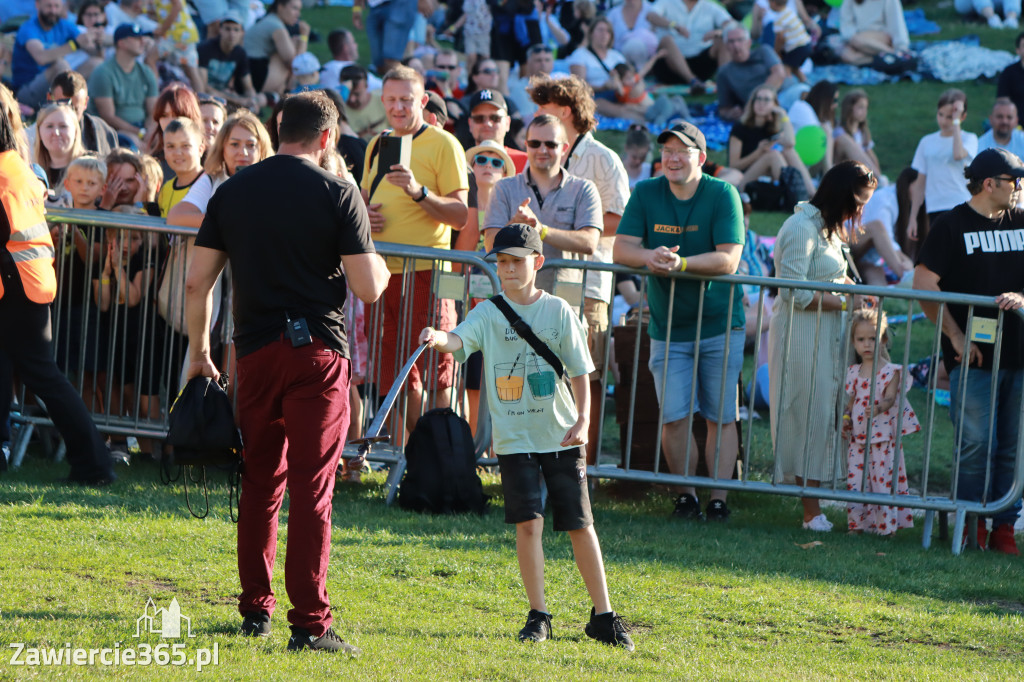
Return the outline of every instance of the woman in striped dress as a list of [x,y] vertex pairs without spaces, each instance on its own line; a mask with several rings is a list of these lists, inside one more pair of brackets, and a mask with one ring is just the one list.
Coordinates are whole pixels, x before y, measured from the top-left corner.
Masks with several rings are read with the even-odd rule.
[[[770,325],[769,335],[771,407],[771,430],[775,455],[775,479],[794,478],[798,486],[816,487],[841,475],[841,453],[836,439],[841,393],[847,364],[843,312],[857,304],[842,295],[823,292],[780,288]],[[846,161],[827,171],[811,201],[799,204],[778,232],[774,255],[777,278],[813,282],[853,283],[846,275],[847,263],[843,250],[853,227],[858,226],[863,208],[878,184],[875,175],[861,163]],[[803,528],[819,531],[831,531],[831,523],[823,516],[817,498],[803,498]]]

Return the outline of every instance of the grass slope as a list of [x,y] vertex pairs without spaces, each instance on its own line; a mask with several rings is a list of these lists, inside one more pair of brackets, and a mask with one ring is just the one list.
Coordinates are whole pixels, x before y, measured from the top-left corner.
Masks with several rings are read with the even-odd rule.
[[[227,519],[225,487],[213,489],[214,511],[204,522],[187,516],[180,489],[160,486],[154,466],[133,466],[112,488],[101,491],[53,488],[54,466],[36,459],[7,477],[0,492],[0,519],[5,533],[0,600],[0,678],[155,679],[169,673],[156,667],[27,668],[10,665],[11,642],[30,646],[131,647],[162,641],[154,635],[135,640],[135,623],[149,597],[163,608],[176,596],[196,635],[186,650],[218,645],[220,663],[203,671],[204,679],[302,679],[338,675],[374,679],[749,679],[768,675],[780,679],[1014,679],[1024,670],[1024,604],[1020,600],[1022,562],[1000,555],[978,554],[965,561],[942,548],[920,549],[920,530],[902,531],[893,539],[812,534],[797,529],[797,501],[739,494],[732,497],[733,517],[728,525],[668,523],[668,496],[604,485],[595,496],[596,517],[606,559],[613,604],[633,626],[638,651],[633,655],[599,645],[581,633],[590,607],[565,535],[548,534],[548,605],[554,614],[555,640],[539,646],[523,646],[514,639],[527,611],[515,561],[513,532],[494,509],[485,517],[424,517],[383,506],[380,474],[361,486],[340,486],[336,494],[329,588],[339,633],[366,651],[355,661],[285,652],[287,601],[282,573],[286,539],[283,525],[275,585],[280,601],[271,638],[257,642],[237,636],[234,529]],[[496,477],[484,477],[489,493],[500,495]],[[195,679],[194,670],[175,668],[176,677]]]

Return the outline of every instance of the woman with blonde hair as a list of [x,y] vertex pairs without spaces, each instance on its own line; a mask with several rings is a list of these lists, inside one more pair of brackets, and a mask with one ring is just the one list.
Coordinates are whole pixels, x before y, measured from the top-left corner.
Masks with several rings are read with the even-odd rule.
[[20,107],[12,92],[0,82],[0,111],[6,118],[15,141],[17,151],[23,160],[30,165],[34,165],[30,152],[27,135],[20,113]]
[[77,115],[71,107],[65,104],[50,104],[41,109],[36,120],[36,133],[33,148],[33,159],[45,172],[50,188],[59,194],[63,191],[62,180],[65,169],[76,158],[85,153]]
[[204,167],[205,175],[199,178],[182,200],[171,209],[167,217],[168,224],[197,228],[201,225],[209,200],[219,186],[241,168],[254,164],[274,154],[270,138],[263,124],[251,112],[243,111],[230,116],[222,127],[206,157]]
[[766,174],[774,181],[779,181],[783,167],[793,166],[800,174],[809,196],[814,194],[814,187],[807,169],[795,151],[795,134],[786,112],[779,104],[775,90],[769,86],[762,86],[754,90],[747,102],[739,121],[733,125],[729,140],[729,166],[743,172],[740,188]]

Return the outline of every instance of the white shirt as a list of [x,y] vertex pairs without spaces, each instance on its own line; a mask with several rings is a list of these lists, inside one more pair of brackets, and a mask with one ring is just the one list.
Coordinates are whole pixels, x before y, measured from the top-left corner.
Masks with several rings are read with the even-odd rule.
[[144,32],[150,32],[155,30],[160,24],[143,13],[134,17],[125,12],[119,5],[118,2],[110,2],[104,9],[107,19],[106,33],[112,37],[117,28],[123,24],[136,24]]
[[788,112],[791,124],[795,132],[804,127],[811,126],[822,126],[813,108],[804,100],[798,98],[791,106]]
[[938,211],[947,211],[960,204],[969,201],[971,196],[967,189],[963,171],[978,151],[978,139],[976,135],[965,131],[961,132],[963,145],[968,154],[966,158],[959,160],[953,159],[953,136],[944,137],[937,131],[922,138],[918,145],[911,166],[919,172],[926,175],[925,198],[926,209],[930,213]]
[[623,5],[617,5],[609,10],[606,15],[612,26],[615,38],[614,47],[621,51],[626,42],[636,32],[650,33],[653,37],[652,28],[647,20],[647,15],[653,6],[645,0],[642,4],[632,29],[627,25],[623,17]]
[[689,30],[689,37],[685,38],[674,29],[658,28],[658,36],[671,35],[685,58],[694,57],[710,47],[712,43],[703,39],[705,33],[735,22],[725,9],[706,0],[699,0],[690,11],[682,0],[657,0],[650,10],[665,19]]
[[[588,132],[579,138],[564,166],[571,174],[594,182],[601,200],[602,214],[612,213],[621,217],[630,195],[628,175],[619,156]],[[585,282],[584,297],[610,302],[612,298],[613,273],[608,272],[588,271]],[[601,237],[594,253],[585,259],[591,262],[611,263],[614,237]]]
[[891,184],[877,189],[863,209],[862,220],[863,225],[876,221],[881,222],[884,226],[895,250],[899,253],[900,247],[895,238],[895,227],[899,211],[896,189],[895,185]]
[[997,144],[994,138],[993,131],[990,129],[979,138],[978,143],[978,152],[991,148],[1002,148],[1006,149],[1019,157],[1024,158],[1024,131],[1015,128],[1011,133],[1011,137],[1009,143],[1005,145]]
[[585,79],[592,88],[597,89],[608,81],[611,69],[618,65],[626,62],[625,57],[619,52],[613,49],[609,50],[603,60],[599,59],[597,55],[584,46],[579,46],[569,57],[567,61],[569,66],[583,66],[585,70]]

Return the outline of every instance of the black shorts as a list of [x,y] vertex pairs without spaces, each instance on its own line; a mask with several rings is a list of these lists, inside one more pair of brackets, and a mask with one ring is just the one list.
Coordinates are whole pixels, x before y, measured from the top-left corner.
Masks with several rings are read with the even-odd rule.
[[782,55],[781,60],[785,65],[789,67],[794,71],[798,70],[801,66],[811,55],[813,49],[811,44],[807,44],[796,48]]
[[[687,63],[697,79],[707,81],[715,75],[718,67],[718,60],[710,55],[711,48],[709,47],[697,55],[686,58]],[[657,82],[665,84],[680,84],[687,85],[679,75],[669,67],[664,57],[657,61],[651,71],[651,75]]]
[[593,525],[593,520],[587,483],[585,451],[583,447],[575,447],[553,453],[531,453],[498,455],[505,505],[505,523],[516,524],[543,517],[543,499],[541,481],[541,475],[547,487],[548,497],[553,516],[553,526],[556,531],[578,530]]

